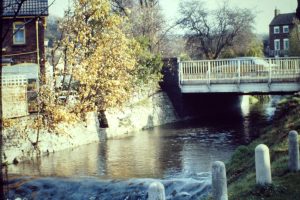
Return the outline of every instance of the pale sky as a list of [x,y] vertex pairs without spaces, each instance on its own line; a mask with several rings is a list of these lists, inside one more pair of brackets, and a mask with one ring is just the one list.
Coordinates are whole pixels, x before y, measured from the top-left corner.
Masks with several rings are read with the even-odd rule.
[[[256,33],[268,33],[268,28],[269,24],[274,16],[274,9],[277,7],[280,11],[280,13],[286,13],[295,12],[297,5],[297,0],[229,0],[229,3],[234,7],[246,8],[253,9],[257,15],[255,23],[255,28]],[[159,0],[160,4],[168,22],[174,22],[178,16],[178,7],[180,0]],[[71,2],[72,0],[56,0],[54,4],[49,8],[50,15],[54,15],[63,16],[63,12],[67,7],[69,1]],[[207,5],[209,9],[217,8],[222,0],[203,0]],[[49,0],[49,5],[52,1],[54,0]]]

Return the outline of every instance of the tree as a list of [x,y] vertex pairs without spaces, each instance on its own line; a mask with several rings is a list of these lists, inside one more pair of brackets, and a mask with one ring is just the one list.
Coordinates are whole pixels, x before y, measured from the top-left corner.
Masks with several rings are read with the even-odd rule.
[[297,0],[297,4],[296,15],[299,20],[300,20],[300,0]]
[[180,3],[180,11],[181,17],[178,21],[181,25],[181,26],[187,30],[186,36],[188,39],[188,43],[192,43],[197,42],[196,46],[197,46],[199,51],[204,54],[207,59],[215,59],[219,57],[223,50],[227,47],[233,46],[235,38],[245,29],[251,27],[254,21],[254,14],[248,9],[242,9],[232,8],[228,6],[228,2],[224,2],[221,7],[215,10],[209,10],[204,6],[204,2],[199,1],[195,0],[185,0]]
[[298,28],[300,25],[300,20],[296,19],[295,18],[293,22],[294,26],[293,28],[290,32],[289,39],[289,55],[292,56],[300,56],[300,35],[299,28]]
[[[110,2],[107,0],[74,0],[74,8],[65,19],[62,26],[66,31],[62,44],[66,49],[65,53],[66,63],[68,67],[67,71],[70,75],[72,80],[77,82],[75,89],[77,93],[74,105],[70,107],[70,112],[76,113],[78,117],[84,117],[85,112],[97,110],[100,115],[108,108],[119,106],[128,100],[133,89],[133,84],[136,65],[136,61],[135,57],[138,46],[134,40],[129,38],[121,28],[124,21],[122,17],[111,12]],[[70,93],[71,88],[69,83],[68,93]]]
[[261,39],[248,28],[241,31],[239,35],[234,39],[233,44],[232,46],[229,46],[225,48],[224,49],[220,55],[220,57],[225,58],[229,58],[246,56],[263,57],[263,46],[262,39]]

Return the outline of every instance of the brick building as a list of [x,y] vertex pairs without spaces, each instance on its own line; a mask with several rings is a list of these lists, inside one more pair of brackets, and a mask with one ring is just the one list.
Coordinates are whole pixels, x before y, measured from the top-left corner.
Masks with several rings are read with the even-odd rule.
[[48,0],[26,0],[23,4],[17,3],[22,1],[14,0],[3,0],[4,8],[2,18],[2,38],[4,38],[2,45],[2,62],[4,65],[8,63],[12,64],[27,63],[37,63],[40,67],[41,74],[44,74],[45,68],[45,61],[44,38],[44,33],[46,26],[46,16],[48,16]]
[[[296,13],[288,13],[280,14],[280,11],[276,8],[274,12],[274,17],[269,26],[269,56],[274,57],[278,57],[289,56],[290,41],[289,41],[291,30],[296,27],[295,26]],[[299,29],[300,31],[300,26]]]

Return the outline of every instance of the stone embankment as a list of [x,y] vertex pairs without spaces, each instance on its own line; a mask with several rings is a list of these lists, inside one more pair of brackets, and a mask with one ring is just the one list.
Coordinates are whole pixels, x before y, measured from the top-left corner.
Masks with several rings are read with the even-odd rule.
[[166,94],[162,92],[160,92],[153,95],[135,99],[135,102],[121,109],[113,109],[106,112],[107,120],[108,118],[109,128],[105,129],[99,129],[99,123],[95,113],[88,113],[86,122],[81,122],[74,124],[60,124],[54,132],[42,131],[40,132],[38,146],[35,145],[38,132],[28,128],[32,124],[33,116],[24,117],[17,119],[11,127],[4,130],[3,137],[4,144],[3,147],[4,152],[3,157],[5,162],[10,163],[27,160],[38,154],[43,155],[70,148],[74,148],[78,146],[100,141],[104,138],[107,139],[127,137],[135,132],[152,127],[174,122],[178,120],[178,118],[171,102]]

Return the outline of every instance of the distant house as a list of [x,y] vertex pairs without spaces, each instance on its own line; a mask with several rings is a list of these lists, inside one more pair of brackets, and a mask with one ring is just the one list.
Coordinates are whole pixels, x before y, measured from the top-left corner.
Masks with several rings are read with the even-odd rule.
[[44,35],[46,24],[46,18],[48,15],[48,0],[27,0],[22,4],[18,3],[22,1],[16,0],[2,0],[4,4],[4,9],[2,17],[3,21],[2,37],[4,37],[4,41],[1,48],[3,53],[1,60],[2,64],[10,64],[31,63],[35,63],[39,65],[41,73],[43,74],[45,70],[45,60],[44,39]]
[[[274,57],[278,57],[289,56],[290,43],[289,39],[291,31],[295,26],[294,20],[296,19],[296,13],[288,13],[280,14],[280,10],[276,9],[275,8],[274,17],[269,26],[269,56]],[[300,27],[295,27],[299,28],[300,31]]]

